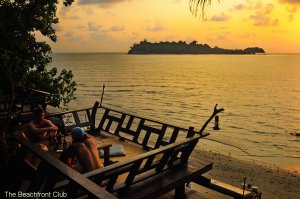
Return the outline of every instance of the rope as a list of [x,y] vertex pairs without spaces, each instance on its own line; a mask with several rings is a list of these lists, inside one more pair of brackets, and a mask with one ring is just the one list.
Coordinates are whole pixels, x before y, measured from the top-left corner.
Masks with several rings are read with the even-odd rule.
[[219,143],[225,145],[230,146],[236,148],[240,150],[246,154],[250,156],[256,156],[254,155],[253,155],[248,152],[242,148],[239,147],[234,145],[230,144],[220,141],[212,139],[205,137],[204,139]]

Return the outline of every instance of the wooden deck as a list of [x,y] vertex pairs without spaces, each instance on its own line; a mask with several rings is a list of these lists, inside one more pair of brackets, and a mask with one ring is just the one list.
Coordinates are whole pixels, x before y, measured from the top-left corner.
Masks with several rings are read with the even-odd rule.
[[[90,133],[98,139],[107,144],[115,144],[122,145],[125,150],[126,156],[114,157],[109,158],[115,163],[99,170],[100,174],[111,179],[121,177],[116,181],[127,181],[122,186],[128,186],[139,187],[140,182],[153,184],[150,178],[159,180],[167,178],[161,182],[167,187],[162,189],[156,185],[157,192],[157,196],[175,189],[179,192],[184,193],[182,187],[186,183],[208,171],[212,168],[212,163],[189,154],[194,149],[195,145],[188,147],[190,151],[183,150],[186,146],[185,142],[192,137],[199,139],[208,135],[203,133],[202,129],[198,132],[194,131],[194,127],[184,128],[144,118],[104,107],[99,107],[99,103],[96,102],[93,108],[64,112],[60,112],[54,109],[47,114],[48,118],[56,122],[63,134],[67,135],[73,127],[83,127]],[[92,180],[89,183],[87,178],[98,175],[96,170],[92,175],[81,175],[76,172],[68,171],[70,168],[45,155],[36,146],[32,147],[27,141],[17,140],[30,151],[36,154],[42,161],[42,168],[37,168],[36,173],[44,175],[45,168],[54,174],[58,174],[65,179],[60,183],[63,187],[72,185],[73,189],[78,186],[85,192],[98,198],[103,191],[111,197],[108,193],[118,192],[118,189],[108,190],[96,190]],[[157,165],[164,165],[168,162],[168,167],[171,166],[166,173],[155,173],[161,169],[161,166],[156,170]],[[176,175],[176,170],[172,169],[173,161],[176,166],[178,162],[182,161],[178,166],[183,168],[177,178]],[[194,190],[188,190],[187,196],[192,198],[195,197],[200,198]],[[135,175],[146,176],[145,181],[133,181]],[[148,168],[154,171],[154,177],[147,176],[150,172],[143,174]],[[41,177],[34,179],[34,185],[44,179]],[[45,182],[48,186],[47,189],[51,189],[54,183]],[[172,192],[162,196],[163,197],[172,197]],[[127,172],[132,176],[128,179],[127,175],[121,176]],[[103,172],[111,169],[113,174]],[[204,126],[213,118],[214,113]],[[86,190],[85,185],[91,186]],[[129,162],[135,166],[131,168]],[[149,189],[149,194],[154,191]],[[188,162],[184,161],[189,158]],[[55,187],[61,188],[59,185]],[[184,154],[184,159],[181,155]]]

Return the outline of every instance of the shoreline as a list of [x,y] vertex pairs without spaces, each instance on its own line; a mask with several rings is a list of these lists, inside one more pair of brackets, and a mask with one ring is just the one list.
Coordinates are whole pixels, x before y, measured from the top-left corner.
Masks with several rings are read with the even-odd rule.
[[285,153],[283,150],[282,154],[278,154],[278,157],[274,156],[269,156],[265,153],[257,154],[257,149],[255,145],[254,145],[250,148],[249,146],[241,148],[231,144],[220,142],[217,140],[209,139],[203,138],[205,139],[202,139],[200,147],[197,147],[198,150],[203,150],[208,151],[226,156],[233,157],[238,157],[238,159],[243,160],[250,162],[255,162],[255,163],[264,165],[269,166],[278,167],[284,170],[287,170],[292,172],[296,172],[300,173],[300,163],[298,158],[292,158],[292,156],[287,156],[283,154]]
[[[204,175],[210,178],[218,180],[237,187],[241,187],[245,176],[247,178],[246,182],[254,186],[257,186],[262,193],[262,198],[279,199],[283,198],[288,199],[292,199],[297,198],[300,194],[300,173],[296,171],[293,172],[289,170],[281,168],[277,166],[268,165],[260,162],[252,161],[242,160],[210,151],[200,150],[195,150],[193,156],[205,159],[214,162],[213,169]],[[192,184],[192,189],[196,190],[201,193],[203,193],[203,198],[212,199],[225,198],[228,197],[215,191],[199,186],[195,184]]]

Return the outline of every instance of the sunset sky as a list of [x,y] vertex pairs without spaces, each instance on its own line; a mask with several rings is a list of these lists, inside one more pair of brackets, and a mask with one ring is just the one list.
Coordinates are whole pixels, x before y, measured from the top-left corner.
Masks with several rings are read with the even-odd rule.
[[168,41],[178,41],[180,40],[189,42],[196,40],[201,44],[207,43],[212,47],[216,46],[226,48],[237,48],[242,49],[255,46],[263,47],[268,53],[300,53],[300,0],[229,0],[213,1],[212,5],[207,8],[204,19],[192,15],[189,9],[189,0],[75,0],[72,6],[68,7],[59,6],[57,12],[60,23],[54,26],[57,31],[58,41],[55,43],[50,42],[54,53],[61,52],[127,52],[131,45],[145,39],[151,42]]

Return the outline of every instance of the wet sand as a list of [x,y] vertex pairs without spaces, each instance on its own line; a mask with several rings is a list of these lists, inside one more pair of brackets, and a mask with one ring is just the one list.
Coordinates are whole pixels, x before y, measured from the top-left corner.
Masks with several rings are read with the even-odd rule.
[[[259,187],[259,190],[262,191],[262,198],[265,199],[292,199],[299,198],[300,194],[300,173],[297,171],[292,171],[279,168],[279,167],[263,164],[259,162],[241,160],[231,157],[207,151],[202,151],[198,150],[193,152],[193,156],[201,158],[214,162],[213,169],[204,176],[221,181],[237,187],[241,187],[243,182],[244,177],[246,177],[249,184]],[[206,188],[199,186],[195,184],[192,184],[192,188],[200,192],[203,199],[216,199],[231,198]]]

